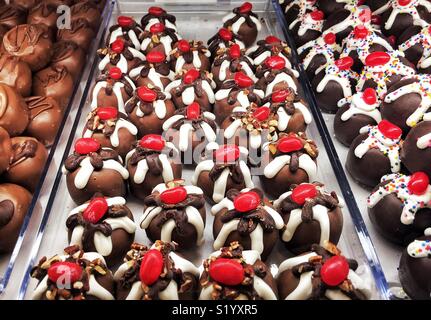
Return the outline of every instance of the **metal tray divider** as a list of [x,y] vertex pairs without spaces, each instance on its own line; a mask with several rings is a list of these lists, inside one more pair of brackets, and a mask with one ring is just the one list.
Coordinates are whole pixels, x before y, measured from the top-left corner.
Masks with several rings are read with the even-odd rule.
[[300,74],[299,78],[304,92],[305,98],[309,104],[312,113],[327,153],[330,162],[332,166],[351,217],[354,223],[355,228],[374,277],[375,282],[380,294],[384,299],[389,300],[391,295],[389,291],[389,287],[374,246],[364,221],[349,183],[342,164],[337,153],[330,134],[324,121],[322,113],[317,106],[316,99],[312,90],[311,84],[299,58],[296,46],[288,30],[287,22],[285,19],[283,11],[278,0],[271,0],[275,9],[276,13],[281,25],[286,39],[293,53],[293,62]]

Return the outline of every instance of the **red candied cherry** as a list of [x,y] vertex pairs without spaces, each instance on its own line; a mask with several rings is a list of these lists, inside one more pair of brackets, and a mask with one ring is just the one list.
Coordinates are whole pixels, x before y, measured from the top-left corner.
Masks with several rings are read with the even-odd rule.
[[137,88],[137,94],[140,99],[145,102],[154,102],[157,98],[157,93],[153,90],[145,86],[144,86]]
[[335,43],[336,41],[336,35],[332,32],[330,32],[324,35],[324,42],[329,45],[331,45]]
[[145,285],[149,286],[155,283],[162,273],[164,264],[163,257],[160,251],[155,249],[151,249],[145,254],[141,261],[140,271],[139,276],[140,274],[140,279]]
[[369,105],[374,105],[377,101],[377,94],[375,89],[371,88],[366,88],[362,94],[362,98],[365,103]]
[[353,66],[354,62],[354,60],[349,56],[338,59],[338,60],[335,61],[335,65],[341,70],[348,70]]
[[271,56],[266,59],[265,62],[266,67],[271,69],[274,70],[280,70],[284,68],[285,68],[285,63],[286,65],[285,59],[279,56]]
[[121,39],[116,39],[111,45],[111,50],[115,53],[119,54],[123,52],[125,45],[123,40]]
[[290,93],[290,91],[288,90],[280,90],[273,93],[271,98],[273,103],[277,103],[284,102],[287,97]]
[[398,139],[402,136],[402,131],[399,127],[392,123],[387,120],[383,120],[379,122],[378,126],[378,130],[382,133],[384,137],[391,139]]
[[165,10],[161,8],[156,6],[153,6],[149,8],[148,11],[149,14],[155,16],[161,16],[165,11]]
[[371,23],[375,25],[381,25],[382,21],[382,19],[380,15],[372,15],[371,18]]
[[231,286],[235,286],[241,284],[244,279],[244,269],[242,265],[238,261],[230,259],[224,258],[218,258],[210,264],[208,272],[211,278],[215,281],[224,285]]
[[428,189],[430,183],[429,178],[427,174],[423,172],[414,172],[410,177],[407,187],[410,193],[416,195],[423,195]]
[[94,197],[88,204],[82,215],[85,220],[93,224],[95,224],[102,219],[108,210],[108,204],[105,198],[103,197]]
[[308,183],[304,183],[297,186],[297,187],[292,190],[291,197],[292,201],[293,201],[299,205],[303,205],[307,199],[312,199],[316,197],[318,193],[316,186],[312,184]]
[[239,45],[237,44],[233,44],[229,49],[229,55],[231,59],[237,59],[241,57],[241,50]]
[[188,106],[187,107],[186,114],[186,118],[192,120],[198,119],[201,113],[201,111],[199,103],[195,102],[194,102]]
[[368,66],[374,67],[377,66],[384,65],[390,61],[390,56],[388,53],[381,51],[377,51],[369,54],[368,55],[365,60],[365,64]]
[[354,28],[354,37],[357,39],[363,39],[367,37],[369,33],[369,30],[363,25],[359,25]]
[[277,150],[283,153],[287,153],[300,150],[304,147],[300,139],[294,136],[287,136],[289,137],[285,137],[281,138],[277,144]]
[[310,15],[312,19],[316,21],[320,21],[324,19],[324,15],[323,11],[319,10],[316,10],[312,12],[311,11]]
[[48,272],[48,279],[55,283],[60,280],[64,286],[66,284],[71,284],[77,281],[81,278],[83,270],[79,264],[71,262],[55,262],[49,267]]
[[256,209],[259,205],[261,201],[260,197],[256,192],[252,191],[247,191],[249,192],[244,192],[239,194],[234,200],[234,207],[236,211],[241,212],[248,212]]
[[398,4],[401,6],[406,6],[410,4],[411,0],[398,0]]
[[183,201],[187,198],[187,191],[184,187],[180,186],[172,188],[171,188],[164,191],[160,194],[160,198],[163,203],[168,204],[177,204]]
[[117,20],[118,25],[119,25],[124,28],[132,27],[132,26],[134,23],[134,21],[132,17],[126,16],[119,16]]
[[98,117],[102,120],[106,120],[115,119],[118,117],[118,109],[113,107],[98,107],[96,112]]
[[388,37],[388,39],[389,43],[393,46],[397,45],[396,44],[397,39],[395,35],[392,35]]
[[196,69],[190,69],[184,74],[183,79],[184,83],[187,84],[191,84],[199,78],[200,74],[200,72]]
[[240,151],[237,145],[223,145],[218,148],[214,153],[215,161],[218,163],[227,163],[236,161],[240,156]]
[[115,80],[117,80],[121,79],[122,75],[122,72],[120,68],[116,67],[112,67],[109,71],[109,77]]
[[157,23],[153,24],[150,28],[150,32],[153,34],[155,34],[163,32],[165,29],[165,25],[162,23]]
[[270,35],[265,38],[265,43],[268,44],[272,44],[279,43],[282,41],[279,38],[273,35]]
[[234,80],[237,85],[241,88],[247,88],[253,85],[254,83],[252,79],[242,72],[236,72],[234,76]]
[[257,108],[253,113],[253,117],[259,121],[264,121],[268,119],[270,114],[270,108],[266,106],[264,106]]
[[158,151],[162,151],[165,146],[165,141],[161,135],[153,134],[149,134],[144,136],[143,136],[139,142],[139,145],[143,148]]
[[165,61],[166,57],[164,53],[158,51],[152,50],[147,54],[146,58],[149,63],[161,63]]
[[349,272],[349,265],[345,257],[339,256],[333,256],[324,262],[324,264],[322,265],[320,273],[321,279],[326,285],[331,286],[337,286],[346,280]]
[[189,52],[190,50],[190,45],[188,41],[184,39],[182,39],[178,41],[177,45],[178,49],[182,52]]
[[231,41],[232,39],[232,34],[229,30],[225,28],[221,28],[220,30],[219,28],[218,34],[222,40],[223,39],[225,41]]
[[100,148],[101,146],[99,142],[93,138],[79,138],[75,143],[75,152],[76,152],[82,155],[86,155],[92,152],[97,152]]
[[252,11],[252,4],[249,2],[244,2],[239,8],[239,12],[242,14],[246,14]]

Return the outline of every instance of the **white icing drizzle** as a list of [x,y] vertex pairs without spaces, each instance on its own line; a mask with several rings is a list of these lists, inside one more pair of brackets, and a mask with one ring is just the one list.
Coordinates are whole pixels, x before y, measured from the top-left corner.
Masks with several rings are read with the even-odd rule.
[[[330,81],[334,81],[339,84],[343,92],[344,98],[348,97],[352,95],[352,90],[350,80],[353,79],[357,80],[358,76],[354,71],[350,70],[341,70],[334,64],[330,64],[322,68],[325,68],[325,74],[323,78],[317,86],[316,91],[321,94],[325,88]],[[319,68],[316,73],[320,72],[321,68]]]
[[[285,13],[287,13],[291,7],[292,8],[294,6],[298,6],[299,7],[299,11],[298,16],[303,16],[306,12],[310,11],[314,11],[316,7],[315,5],[315,1],[303,0],[292,0],[285,8]],[[284,3],[284,0],[280,0],[279,3],[282,4]]]
[[298,53],[300,54],[309,48],[311,49],[306,56],[303,61],[303,65],[306,70],[309,66],[313,58],[318,55],[323,55],[325,58],[327,63],[335,62],[335,53],[339,53],[341,51],[341,47],[336,43],[330,44],[326,44],[323,37],[320,37],[315,40],[310,41],[298,48]]
[[411,194],[407,187],[411,177],[400,173],[386,175],[381,178],[381,182],[390,181],[388,184],[379,187],[375,192],[371,193],[367,200],[367,204],[369,208],[373,208],[378,203],[386,196],[393,193],[402,203],[402,211],[400,219],[401,223],[408,225],[413,224],[417,211],[423,208],[431,208],[431,186],[429,185],[425,193],[421,195]]
[[424,258],[431,257],[431,241],[429,240],[415,240],[409,244],[407,248],[407,251],[408,255],[414,258]]
[[[292,76],[285,72],[283,72],[276,75],[273,81],[268,84],[266,90],[265,95],[266,97],[272,94],[276,85],[285,82],[297,95],[297,86]],[[268,71],[266,74],[269,73]]]
[[[130,71],[128,69],[128,64],[127,60],[123,54],[119,54],[120,58],[116,65],[115,66],[119,68],[122,72],[122,73],[126,74]],[[145,61],[146,59],[145,55],[139,51],[131,47],[128,47],[127,50],[131,53],[134,58],[137,58],[141,60],[141,61]],[[111,61],[109,53],[100,61],[99,65],[99,69],[100,71],[104,70]]]
[[429,26],[426,26],[417,34],[411,37],[403,43],[399,45],[398,49],[402,52],[404,52],[416,45],[420,45],[423,50],[422,55],[417,64],[417,68],[428,68],[431,63],[431,35]]
[[417,147],[420,149],[430,148],[431,146],[431,133],[428,133],[423,136],[418,138],[417,143]]
[[289,26],[289,30],[290,30],[294,29],[297,24],[299,24],[298,33],[299,36],[304,36],[307,31],[312,30],[321,32],[322,30],[324,20],[315,20],[312,18],[310,13],[306,13],[305,15],[300,16],[292,22]]
[[356,157],[361,158],[370,150],[376,148],[382,152],[386,156],[387,156],[390,162],[391,170],[394,173],[399,172],[401,167],[400,154],[400,138],[396,139],[391,139],[384,136],[380,131],[377,126],[368,125],[360,129],[360,134],[367,133],[368,137],[364,140],[355,148],[354,153]]
[[[138,132],[137,128],[130,122],[122,118],[119,118],[116,122],[115,126],[114,131],[109,138],[110,138],[110,142],[113,147],[118,147],[120,143],[119,134],[119,130],[123,128],[127,129],[131,135],[136,136]],[[84,133],[83,136],[85,138],[93,137],[94,131],[90,130],[87,128]]]
[[350,12],[349,16],[342,21],[336,24],[325,30],[325,34],[332,32],[332,33],[337,34],[345,30],[350,27],[355,27],[359,25],[363,25],[367,27],[367,28],[371,28],[371,21],[363,22],[360,17],[363,13],[364,10],[369,10],[369,7],[364,5],[360,6],[359,6],[355,5],[350,5],[345,7],[346,10],[350,11]]
[[[136,50],[140,50],[140,43],[138,39],[138,35],[136,34],[134,30],[130,29],[127,33],[128,36],[133,45]],[[118,38],[123,36],[123,32],[124,32],[121,26],[118,26],[117,28],[113,30],[110,36],[109,42],[107,43],[111,44]],[[140,27],[139,30],[141,31]]]
[[417,9],[418,5],[425,7],[429,13],[431,10],[431,5],[428,1],[424,0],[412,0],[406,5],[400,5],[397,0],[389,0],[389,4],[392,10],[385,24],[384,23],[384,28],[387,30],[391,29],[396,19],[399,14],[406,14],[410,15],[413,19],[413,24],[419,26],[424,27],[428,24],[424,19],[421,18]]
[[[124,107],[125,103],[123,99],[122,90],[123,87],[124,89],[124,84],[120,82],[115,82],[112,87],[113,93],[117,99],[117,102],[119,111],[125,113]],[[100,106],[98,102],[98,97],[100,90],[101,90],[107,87],[108,83],[107,81],[100,81],[96,83],[92,93],[91,108],[93,110]],[[133,91],[136,90],[136,86],[130,78],[124,75],[124,79],[132,86]]]
[[[157,18],[153,18],[148,21],[146,27],[145,25],[145,30],[148,31],[150,30],[151,26],[152,26],[157,23],[162,22]],[[163,23],[164,23],[167,28],[174,29],[176,32],[177,30],[177,29],[176,25],[170,22],[169,20],[165,19]]]
[[[264,172],[265,177],[269,179],[274,178],[278,174],[281,169],[290,163],[291,155],[281,155],[276,157],[265,167]],[[299,158],[299,167],[307,173],[308,177],[308,181],[315,181],[317,177],[317,166],[311,157],[307,154],[302,154]]]
[[[161,120],[162,120],[166,117],[167,111],[165,100],[156,100],[153,102],[153,106],[154,114]],[[142,103],[140,100],[137,104],[135,113],[137,117],[141,118],[145,116],[140,107]]]
[[378,108],[380,105],[380,101],[378,97],[375,103],[370,105],[365,102],[362,97],[363,93],[359,91],[352,96],[342,99],[338,103],[338,107],[342,107],[348,103],[348,109],[342,113],[341,118],[342,121],[348,121],[353,115],[362,114],[372,118],[378,123],[382,120],[380,112]]
[[[251,103],[248,98],[247,94],[242,90],[238,92],[237,99],[237,100],[243,108],[245,108],[249,107]],[[215,94],[215,100],[219,101],[227,98],[229,94],[232,89],[220,89],[222,90],[218,90]],[[265,95],[263,91],[258,89],[254,89],[253,92],[255,94],[260,98],[263,99]]]
[[[170,53],[172,50],[173,39],[169,36],[168,35],[159,37],[160,44],[162,44],[164,49],[164,53],[167,61],[170,61]],[[142,51],[146,51],[151,43],[152,43],[152,37],[143,39],[142,43],[141,44],[141,49]],[[178,39],[180,39],[179,36]]]

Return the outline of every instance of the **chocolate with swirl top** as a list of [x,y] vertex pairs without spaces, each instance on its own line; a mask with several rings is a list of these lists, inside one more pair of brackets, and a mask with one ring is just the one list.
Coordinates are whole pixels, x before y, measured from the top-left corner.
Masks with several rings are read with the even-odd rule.
[[16,136],[21,134],[26,128],[29,122],[29,116],[30,116],[28,108],[23,98],[17,93],[15,89],[7,85],[0,83],[0,126],[4,128],[8,132],[10,136]]
[[85,19],[93,30],[97,31],[100,25],[101,15],[98,8],[95,4],[90,1],[79,1],[74,4],[71,8],[71,20],[73,21],[79,19]]
[[[33,7],[37,5],[40,1],[38,0],[10,0],[9,3],[13,5],[17,6],[24,9],[28,11],[29,10]],[[2,0],[4,1],[0,1],[2,4],[6,1]]]
[[92,40],[94,39],[96,35],[94,31],[85,19],[79,18],[71,22],[71,28],[63,29],[59,29],[57,32],[57,41],[69,41],[73,42],[79,46],[82,50],[87,51],[90,49]]
[[54,50],[51,62],[51,66],[57,67],[61,66],[67,68],[67,69],[75,81],[78,78],[85,64],[86,56],[84,50],[79,47],[76,43],[68,41],[59,41],[54,44],[53,50]]
[[0,7],[0,25],[4,25],[7,29],[11,29],[17,26],[18,25],[27,23],[26,22],[26,13],[23,9],[18,6],[14,5],[8,5],[2,4]]
[[25,97],[31,95],[32,79],[32,74],[28,64],[20,60],[19,57],[13,56],[6,53],[0,53],[0,82],[4,84],[8,85],[14,88],[21,96]]
[[45,2],[41,2],[30,9],[28,15],[27,19],[27,23],[32,24],[42,24],[49,28],[50,35],[54,40],[54,36],[57,30],[57,20],[59,16],[57,12],[57,7],[54,6]]
[[11,158],[12,153],[12,149],[11,140],[9,135],[7,131],[2,127],[0,127],[0,174],[4,172],[9,166],[10,156]]

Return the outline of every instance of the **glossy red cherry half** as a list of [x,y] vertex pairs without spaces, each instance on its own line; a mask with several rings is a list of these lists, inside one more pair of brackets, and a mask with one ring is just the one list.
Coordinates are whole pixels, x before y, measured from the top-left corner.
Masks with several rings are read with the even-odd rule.
[[244,270],[242,266],[238,261],[230,259],[224,258],[218,258],[210,264],[209,269],[209,274],[212,280],[213,280],[224,285],[231,286],[235,286],[241,284],[244,279]]
[[316,21],[320,21],[324,19],[324,15],[323,11],[319,10],[316,10],[312,12],[311,11],[310,15],[312,19]]
[[120,68],[116,67],[112,67],[109,71],[109,77],[115,80],[117,80],[121,79],[122,75],[122,72]]
[[157,23],[153,24],[150,28],[150,32],[153,34],[155,34],[163,32],[165,29],[165,25],[162,23]]
[[234,44],[230,47],[229,51],[229,55],[231,58],[232,59],[237,59],[241,57],[241,50],[239,45],[238,44]]
[[410,193],[416,195],[423,195],[427,190],[430,183],[429,178],[427,174],[423,172],[416,172],[411,175],[407,186]]
[[252,79],[242,72],[236,72],[234,76],[234,80],[237,85],[241,88],[247,88],[253,85],[254,83]]
[[391,139],[398,139],[401,137],[402,131],[399,127],[392,123],[387,120],[381,120],[378,125],[378,129],[384,136],[385,137]]
[[75,152],[76,152],[82,155],[86,155],[92,152],[97,152],[100,148],[101,146],[99,142],[93,138],[79,138],[75,143]]
[[140,99],[145,102],[154,102],[157,98],[157,93],[153,90],[145,86],[144,86],[137,88],[137,94]]
[[299,205],[303,205],[307,199],[312,199],[317,196],[318,192],[316,186],[312,184],[306,183],[304,183],[299,185],[294,189],[292,190],[291,197],[292,201],[293,201]]
[[199,78],[200,74],[200,72],[196,69],[190,69],[184,74],[183,79],[184,83],[187,84],[191,84]]
[[406,6],[410,4],[411,0],[398,0],[398,4],[401,6]]
[[300,139],[294,136],[287,136],[289,137],[284,137],[280,139],[277,145],[277,149],[278,151],[283,153],[287,153],[300,150],[304,147]]
[[285,59],[279,56],[270,56],[272,57],[268,57],[265,61],[265,65],[269,68],[275,70],[280,70],[284,68],[285,68],[285,63],[286,65]]
[[125,28],[130,27],[132,26],[134,22],[133,18],[132,18],[128,16],[119,16],[117,20],[118,25]]
[[270,108],[266,106],[264,106],[257,108],[253,113],[253,117],[259,121],[264,121],[268,119],[270,114]]
[[147,54],[146,58],[149,63],[161,63],[165,61],[166,57],[164,53],[158,51],[152,50]]
[[153,134],[148,134],[141,138],[140,142],[139,140],[139,145],[143,148],[158,151],[162,151],[165,146],[165,141],[161,135]]
[[365,60],[365,64],[372,67],[377,66],[384,65],[390,61],[390,56],[388,53],[380,51],[379,51],[368,54]]
[[221,39],[223,39],[225,41],[231,41],[232,39],[232,34],[229,30],[225,28],[220,28],[222,29],[219,29],[218,33]]
[[116,119],[118,116],[118,109],[113,107],[98,107],[97,110],[97,115],[101,120],[105,120]]
[[290,91],[288,90],[280,90],[273,93],[271,98],[273,103],[277,103],[284,102],[289,94],[290,94]]
[[324,42],[329,45],[331,45],[335,43],[336,41],[336,35],[334,33],[330,32],[324,35]]
[[367,28],[365,26],[361,25],[354,27],[354,37],[357,39],[363,39],[367,37],[369,32]]
[[124,41],[121,39],[116,39],[111,45],[111,50],[116,53],[119,54],[121,54],[123,52],[125,45],[124,46]]
[[105,198],[103,197],[97,197],[92,199],[91,199],[87,206],[82,215],[85,220],[94,224],[101,220],[108,210],[108,204]]
[[326,285],[331,286],[339,286],[342,282],[346,280],[349,272],[349,265],[345,257],[339,256],[334,256],[325,261],[321,268],[320,275],[322,280]]
[[149,14],[154,16],[158,16],[162,15],[165,11],[165,10],[161,8],[156,6],[153,6],[149,8],[148,11]]
[[259,205],[261,201],[260,197],[257,193],[253,191],[248,191],[250,192],[244,192],[239,194],[234,200],[234,208],[239,212],[248,212],[256,209]]
[[353,66],[354,62],[354,60],[349,56],[338,59],[338,60],[335,61],[335,65],[341,70],[348,70]]
[[271,35],[270,35],[265,38],[265,42],[268,44],[280,43],[281,41],[278,37]]
[[240,156],[240,151],[237,145],[221,145],[214,153],[215,161],[218,163],[228,163],[236,161]]
[[48,272],[48,277],[52,282],[56,283],[59,279],[63,285],[72,284],[80,279],[83,271],[81,266],[79,264],[71,262],[55,262],[49,267]]
[[160,195],[160,197],[161,201],[167,204],[175,204],[179,203],[183,201],[187,198],[187,191],[184,187],[180,186],[163,191]]
[[155,283],[158,279],[162,273],[164,264],[163,257],[160,251],[155,249],[150,249],[144,256],[141,261],[140,271],[139,276],[140,274],[140,279],[145,285],[149,286]]
[[369,105],[372,105],[376,103],[377,101],[377,94],[374,88],[368,88],[366,89],[365,89],[362,95],[362,98],[365,103]]
[[182,39],[178,41],[177,45],[178,49],[182,52],[189,52],[190,50],[190,45],[188,41],[183,39]]
[[199,103],[195,102],[194,102],[188,106],[187,107],[186,115],[187,119],[193,120],[198,119],[201,113],[201,111]]
[[252,5],[250,2],[245,2],[239,7],[239,11],[241,14],[245,14],[251,12],[253,6]]

